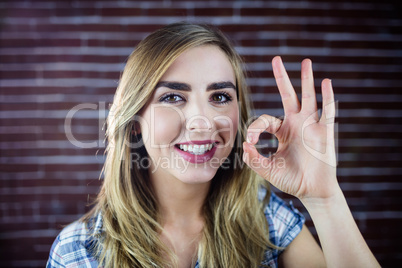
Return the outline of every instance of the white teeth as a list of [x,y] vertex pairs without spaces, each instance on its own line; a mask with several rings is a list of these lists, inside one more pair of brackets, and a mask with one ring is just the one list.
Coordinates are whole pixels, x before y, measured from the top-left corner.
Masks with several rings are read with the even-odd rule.
[[205,153],[213,148],[213,144],[194,145],[186,145],[180,144],[179,147],[181,150],[186,151],[187,151],[192,154],[197,155],[201,155]]

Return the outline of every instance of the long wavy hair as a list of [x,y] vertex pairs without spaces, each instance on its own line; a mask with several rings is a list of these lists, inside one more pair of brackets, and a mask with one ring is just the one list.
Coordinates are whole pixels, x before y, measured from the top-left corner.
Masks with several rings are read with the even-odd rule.
[[213,45],[219,47],[226,55],[233,67],[236,79],[236,87],[240,113],[238,130],[234,146],[226,162],[230,164],[230,168],[219,168],[213,179],[203,207],[204,225],[201,239],[198,246],[198,259],[201,267],[259,267],[265,251],[274,246],[269,241],[268,224],[263,212],[263,207],[269,198],[268,193],[262,201],[257,198],[260,186],[269,187],[267,183],[248,168],[242,160],[242,143],[245,139],[246,126],[250,116],[251,107],[241,58],[227,39],[219,30],[210,26],[186,23],[174,23],[166,26],[156,31],[141,41],[129,58],[122,74],[107,120],[106,138],[108,143],[106,150],[106,159],[103,170],[104,181],[95,206],[82,220],[88,223],[92,218],[100,213],[103,221],[103,231],[101,237],[94,237],[94,253],[97,257],[100,265],[108,267],[177,267],[177,257],[173,251],[160,240],[162,229],[157,200],[149,180],[148,170],[132,164],[129,158],[134,152],[146,158],[147,152],[141,142],[141,135],[135,133],[135,117],[150,99],[159,80],[173,62],[186,50],[203,45]]

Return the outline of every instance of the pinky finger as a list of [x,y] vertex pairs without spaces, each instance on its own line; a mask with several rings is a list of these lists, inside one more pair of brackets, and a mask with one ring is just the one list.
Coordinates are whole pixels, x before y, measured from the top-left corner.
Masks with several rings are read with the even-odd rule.
[[331,80],[329,79],[324,79],[321,86],[322,90],[322,100],[323,110],[320,121],[326,123],[333,123],[335,119],[335,113],[336,115],[335,107],[335,103],[333,90]]

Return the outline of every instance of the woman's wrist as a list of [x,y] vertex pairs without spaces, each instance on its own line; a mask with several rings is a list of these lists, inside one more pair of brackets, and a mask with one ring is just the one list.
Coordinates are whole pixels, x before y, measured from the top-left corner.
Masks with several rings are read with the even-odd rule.
[[379,267],[378,263],[365,242],[363,237],[358,228],[349,208],[345,197],[338,184],[332,187],[331,195],[323,195],[323,197],[309,197],[300,199],[308,211],[316,229],[328,266],[339,267]]
[[338,209],[345,206],[347,207],[347,203],[344,195],[341,189],[337,183],[331,188],[331,190],[321,196],[316,197],[312,197],[308,196],[309,197],[300,198],[300,200],[305,207],[309,212],[311,214],[319,213],[320,214],[325,214],[334,212],[334,209]]

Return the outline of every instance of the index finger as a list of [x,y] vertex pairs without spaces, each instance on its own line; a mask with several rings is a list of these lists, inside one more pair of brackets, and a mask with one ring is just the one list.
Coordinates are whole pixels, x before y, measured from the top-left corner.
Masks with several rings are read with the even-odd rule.
[[265,115],[262,115],[249,126],[247,130],[247,142],[254,145],[258,142],[260,134],[265,131],[275,135],[279,130],[281,126],[282,122],[281,120],[272,116],[264,114]]
[[294,89],[291,83],[280,56],[275,56],[272,61],[273,70],[276,82],[281,96],[282,102],[284,107],[285,115],[292,113],[298,113],[300,110],[300,104],[298,98]]

